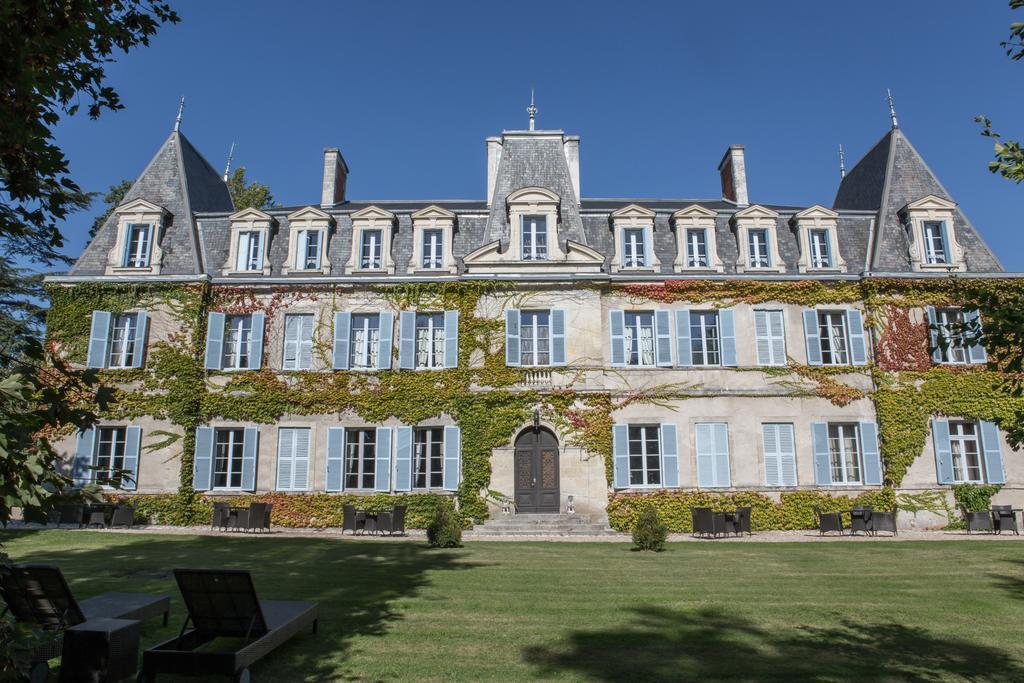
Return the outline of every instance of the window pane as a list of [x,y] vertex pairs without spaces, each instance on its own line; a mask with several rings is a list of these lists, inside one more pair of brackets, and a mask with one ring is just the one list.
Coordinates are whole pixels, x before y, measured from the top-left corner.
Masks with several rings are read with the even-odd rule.
[[646,256],[644,246],[644,229],[636,229],[630,228],[623,231],[624,246],[623,267],[641,267],[646,266]]
[[655,362],[654,313],[647,312],[641,313],[625,312],[625,345],[628,365],[641,366],[653,366]]
[[423,233],[423,240],[422,267],[429,269],[438,269],[443,267],[442,249],[443,241],[443,230],[425,230]]
[[364,314],[352,315],[350,367],[358,369],[376,369],[377,363],[379,332],[379,316],[375,314],[370,315]]
[[444,316],[440,313],[430,313],[428,314],[417,314],[416,319],[415,341],[416,351],[416,368],[439,368],[444,366]]
[[709,266],[706,242],[706,231],[702,229],[691,229],[686,231],[686,244],[687,266],[691,268],[701,268]]
[[547,220],[545,216],[522,216],[522,260],[547,260]]
[[750,267],[759,268],[766,268],[770,266],[767,229],[752,229],[748,231],[748,243],[749,261]]
[[364,269],[378,269],[382,268],[382,232],[379,230],[362,230],[361,257],[360,266]]
[[720,350],[718,320],[718,312],[691,312],[690,317],[691,347],[693,365],[720,365]]

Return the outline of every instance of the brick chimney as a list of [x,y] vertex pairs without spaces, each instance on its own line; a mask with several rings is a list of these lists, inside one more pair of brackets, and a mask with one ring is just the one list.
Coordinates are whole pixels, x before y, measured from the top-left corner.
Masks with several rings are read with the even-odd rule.
[[324,148],[324,159],[321,207],[325,209],[344,202],[347,177],[349,170],[345,161],[338,148]]
[[744,145],[730,145],[718,167],[720,174],[723,198],[733,202],[740,206],[745,206],[749,205],[745,167]]

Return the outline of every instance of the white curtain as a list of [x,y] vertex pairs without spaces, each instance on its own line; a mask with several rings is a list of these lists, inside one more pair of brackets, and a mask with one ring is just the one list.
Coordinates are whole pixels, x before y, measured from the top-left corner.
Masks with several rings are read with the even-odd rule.
[[653,365],[655,357],[654,348],[654,336],[652,327],[644,326],[640,326],[640,353],[641,363],[645,365]]
[[423,327],[416,329],[416,348],[417,358],[416,363],[418,367],[429,367],[429,355],[431,351],[429,332],[429,328]]

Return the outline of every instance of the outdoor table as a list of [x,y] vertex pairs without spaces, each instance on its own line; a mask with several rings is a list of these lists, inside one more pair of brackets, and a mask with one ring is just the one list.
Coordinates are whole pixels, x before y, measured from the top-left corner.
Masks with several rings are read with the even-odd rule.
[[60,673],[60,681],[115,681],[134,676],[137,668],[141,622],[134,619],[119,619],[97,617],[64,630]]
[[113,512],[114,505],[109,503],[95,503],[89,505],[86,509],[86,517],[85,526],[88,527],[94,524],[99,524],[105,527],[109,525],[108,521]]
[[228,527],[235,529],[243,528],[247,524],[249,507],[231,506],[229,509]]
[[378,517],[382,510],[372,509],[366,509],[362,510],[357,510],[357,514],[363,514],[364,522],[363,530],[372,533],[377,533],[377,523]]

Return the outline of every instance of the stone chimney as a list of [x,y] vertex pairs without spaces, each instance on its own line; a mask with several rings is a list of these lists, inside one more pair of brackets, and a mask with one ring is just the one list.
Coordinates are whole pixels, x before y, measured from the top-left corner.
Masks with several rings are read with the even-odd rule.
[[565,136],[563,144],[563,150],[568,166],[571,180],[576,197],[577,203],[581,202],[579,153],[580,145],[580,138],[577,136]]
[[487,153],[487,203],[489,207],[492,203],[498,168],[503,148],[501,137],[486,137]]
[[349,170],[338,148],[324,148],[324,162],[321,207],[326,209],[345,201],[345,193],[347,177]]
[[722,190],[722,197],[742,207],[749,205],[745,166],[744,145],[730,145],[718,167],[720,174]]

